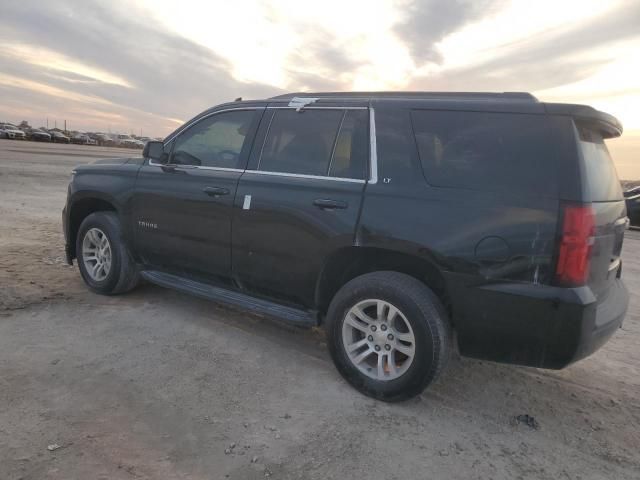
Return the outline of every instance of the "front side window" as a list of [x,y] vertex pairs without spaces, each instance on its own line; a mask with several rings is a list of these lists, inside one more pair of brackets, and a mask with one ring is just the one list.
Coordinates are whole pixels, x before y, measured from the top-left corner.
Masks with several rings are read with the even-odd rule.
[[225,168],[241,168],[240,161],[240,155],[254,116],[254,110],[241,110],[216,114],[201,120],[179,135],[176,139],[171,161],[172,164]]
[[282,109],[274,112],[266,137],[259,164],[259,170],[273,172],[360,179],[364,178],[368,154],[368,112],[364,110],[333,110],[307,109],[299,112],[292,109]]

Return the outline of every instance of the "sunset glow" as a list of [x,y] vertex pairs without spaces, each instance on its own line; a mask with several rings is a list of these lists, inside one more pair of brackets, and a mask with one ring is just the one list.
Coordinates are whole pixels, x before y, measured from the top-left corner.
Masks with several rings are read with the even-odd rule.
[[169,0],[103,3],[92,1],[60,4],[27,1],[7,3],[0,18],[0,99],[0,121],[18,122],[25,119],[38,126],[48,119],[67,120],[80,129],[123,131],[141,130],[155,136],[164,135],[201,110],[236,97],[259,98],[293,90],[409,90],[530,91],[542,101],[588,104],[619,117],[626,129],[622,138],[608,142],[622,178],[640,178],[640,82],[640,0],[596,1],[457,0],[452,2],[329,0],[321,2],[237,0],[233,2],[223,1]]

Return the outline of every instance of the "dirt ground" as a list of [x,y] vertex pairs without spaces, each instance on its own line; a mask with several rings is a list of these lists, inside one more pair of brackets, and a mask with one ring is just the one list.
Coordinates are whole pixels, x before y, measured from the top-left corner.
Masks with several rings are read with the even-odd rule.
[[[299,330],[147,284],[123,297],[96,296],[85,289],[76,268],[64,264],[60,215],[72,166],[99,158],[129,155],[121,150],[1,140],[0,145],[0,479],[510,479],[640,479],[640,232],[629,232],[624,247],[624,277],[632,293],[631,309],[623,327],[599,353],[562,371],[547,371],[455,358],[441,379],[417,399],[393,406],[365,398],[348,386],[335,371],[320,333]],[[512,420],[518,414],[534,416],[538,429]]]

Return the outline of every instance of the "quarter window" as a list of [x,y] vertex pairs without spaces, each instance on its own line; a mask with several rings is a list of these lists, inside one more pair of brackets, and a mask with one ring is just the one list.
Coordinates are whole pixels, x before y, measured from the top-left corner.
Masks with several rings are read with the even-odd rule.
[[416,110],[412,112],[412,121],[420,158],[427,181],[434,186],[514,192],[557,194],[557,150],[545,116],[529,114],[439,111]]
[[212,115],[200,121],[181,134],[176,139],[171,163],[181,165],[189,165],[224,168],[241,168],[241,153],[254,116],[254,111],[242,110]]
[[364,175],[368,156],[367,127],[368,112],[364,110],[331,110],[307,109],[299,112],[292,109],[274,110],[270,126],[267,133],[259,164],[259,170],[266,171],[319,176],[327,176],[362,179]]

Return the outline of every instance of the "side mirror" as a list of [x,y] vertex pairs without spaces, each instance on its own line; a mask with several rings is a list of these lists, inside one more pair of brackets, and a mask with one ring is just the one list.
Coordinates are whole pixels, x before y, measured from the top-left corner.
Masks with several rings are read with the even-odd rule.
[[159,141],[148,141],[145,145],[143,149],[143,157],[158,161],[164,163],[166,159],[163,142]]

